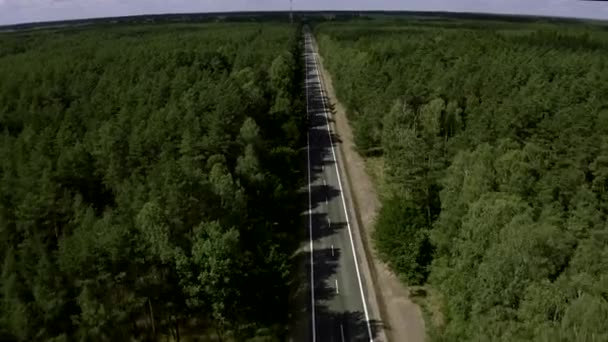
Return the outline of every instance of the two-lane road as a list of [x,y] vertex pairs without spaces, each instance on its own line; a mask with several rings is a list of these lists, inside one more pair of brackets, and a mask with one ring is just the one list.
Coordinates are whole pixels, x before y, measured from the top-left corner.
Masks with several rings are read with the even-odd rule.
[[308,186],[309,198],[308,225],[310,242],[309,249],[308,271],[310,284],[309,318],[310,322],[310,341],[316,342],[347,341],[373,341],[376,337],[376,330],[373,323],[378,317],[371,317],[367,298],[369,282],[362,274],[360,260],[365,257],[364,253],[358,251],[356,240],[358,236],[352,227],[354,218],[346,200],[343,188],[346,184],[338,166],[337,145],[339,139],[334,135],[330,122],[327,99],[319,73],[318,57],[312,43],[312,35],[306,31],[305,38],[306,87],[307,108],[309,122],[308,143]]

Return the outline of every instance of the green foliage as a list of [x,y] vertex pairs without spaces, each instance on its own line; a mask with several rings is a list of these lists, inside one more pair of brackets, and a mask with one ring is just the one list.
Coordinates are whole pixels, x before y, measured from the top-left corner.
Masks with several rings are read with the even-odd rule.
[[[319,24],[316,29],[325,63],[332,74],[338,97],[348,108],[355,135],[355,141],[362,152],[382,150],[385,168],[382,201],[375,234],[379,254],[410,284],[417,284],[429,272],[428,283],[442,292],[445,323],[434,336],[446,341],[604,341],[608,335],[606,320],[607,299],[608,203],[608,111],[608,35],[602,27],[573,23],[513,23],[484,21],[379,19]],[[422,234],[429,236],[434,252],[430,267],[418,259]]]
[[390,266],[394,269],[410,284],[419,284],[424,281],[428,273],[426,268],[430,260],[431,254],[430,245],[428,241],[426,221],[423,211],[412,202],[396,197],[384,202],[380,212],[374,237],[377,247],[383,258],[389,260]]
[[206,24],[128,25],[4,34],[0,38],[0,164],[0,340],[33,341],[177,340],[187,335],[206,337],[219,334],[221,338],[283,340],[286,324],[290,256],[297,244],[298,194],[302,178],[298,152],[305,116],[303,111],[300,58],[301,34],[295,27],[284,24]]

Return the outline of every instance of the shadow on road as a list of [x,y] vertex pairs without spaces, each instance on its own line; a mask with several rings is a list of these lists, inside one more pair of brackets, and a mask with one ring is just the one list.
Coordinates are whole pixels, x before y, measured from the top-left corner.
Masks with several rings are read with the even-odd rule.
[[340,195],[340,191],[336,188],[332,186],[328,185],[314,185],[310,187],[311,202],[313,209],[318,205],[327,201],[331,201],[332,199],[337,197]]
[[[315,251],[313,256],[315,265],[314,270],[314,282],[316,305],[315,304],[316,329],[318,337],[323,336],[322,341],[369,341],[368,325],[363,312],[359,311],[352,311],[340,312],[334,311],[324,305],[319,304],[318,301],[326,301],[330,300],[336,296],[336,292],[333,286],[332,281],[338,267],[338,263],[341,253],[340,249],[321,249]],[[377,338],[379,330],[385,328],[381,322],[376,320],[369,321],[372,339]],[[306,260],[310,260],[310,252],[304,252],[301,257]],[[312,311],[311,307],[312,303],[309,300],[307,312],[310,317]],[[308,262],[307,273],[307,279],[311,279],[310,270],[310,262]]]
[[[316,242],[346,230],[346,222],[330,222],[326,210],[321,209],[341,194],[340,190],[333,185],[328,184],[329,180],[323,183],[324,171],[328,166],[335,173],[336,167],[332,149],[342,142],[340,137],[327,128],[327,123],[333,121],[334,107],[326,97],[316,73],[316,65],[310,55],[306,60],[308,74],[306,75],[307,103],[309,127],[308,136],[308,166],[310,174],[310,184],[303,192],[310,197],[310,206],[301,216],[305,224],[307,234],[303,235],[302,247],[296,256],[300,260],[301,272],[298,278],[299,283],[296,292],[298,306],[295,311],[300,319],[292,334],[292,341],[312,341],[313,311],[317,341],[368,341],[376,338],[381,330],[386,328],[379,320],[366,321],[364,312],[332,309],[328,306],[345,307],[341,301],[348,297],[339,297],[335,282],[343,251],[339,248],[322,248],[323,242]],[[311,239],[315,247],[314,252],[309,251]]]
[[[328,340],[338,341],[369,342],[370,338],[368,330],[368,325],[364,313],[358,311],[338,312],[334,312],[322,306],[317,306],[317,327],[319,331],[323,331],[330,335]],[[370,320],[371,338],[374,339],[378,336],[379,331],[384,328],[381,322],[374,320]]]

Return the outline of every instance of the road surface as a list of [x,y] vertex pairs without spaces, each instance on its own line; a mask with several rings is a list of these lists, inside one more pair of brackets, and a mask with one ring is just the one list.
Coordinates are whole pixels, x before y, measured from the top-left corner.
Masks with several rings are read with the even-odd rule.
[[328,105],[323,86],[319,76],[318,59],[312,43],[312,35],[306,31],[305,38],[306,87],[307,108],[309,124],[307,156],[308,162],[308,178],[309,208],[307,219],[309,238],[307,269],[310,293],[308,307],[309,319],[308,341],[332,342],[351,341],[377,341],[377,317],[372,317],[368,297],[368,289],[371,285],[360,262],[365,258],[365,253],[356,247],[360,244],[358,232],[354,231],[354,219],[353,210],[346,199],[343,190],[347,183],[337,164],[340,160],[338,148],[339,138],[333,133]]

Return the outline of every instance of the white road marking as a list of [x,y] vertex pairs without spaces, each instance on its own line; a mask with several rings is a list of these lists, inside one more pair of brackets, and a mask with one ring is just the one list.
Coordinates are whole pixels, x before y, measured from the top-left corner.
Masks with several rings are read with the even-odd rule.
[[[307,133],[307,152],[308,174],[308,181],[309,203],[309,227],[310,249],[310,275],[311,307],[312,337],[312,341],[316,342],[316,329],[315,306],[314,278],[314,246],[313,241],[312,218],[312,203],[311,180],[310,152],[310,130]],[[305,85],[306,98],[307,110],[307,116],[309,108],[308,80],[306,80]]]
[[333,244],[331,245],[332,257],[335,256],[334,253],[334,245]]
[[323,179],[323,185],[326,186],[327,186],[326,181],[327,180]]
[[341,337],[342,342],[345,342],[344,331],[343,325],[341,324],[340,323]]
[[319,76],[319,63],[315,55],[315,67],[317,70],[316,78],[320,86],[321,98],[323,106],[323,114],[325,116],[332,154],[338,180],[338,184],[340,189],[340,196],[342,199],[343,208],[345,216],[351,244],[359,286],[365,315],[369,339],[373,342],[369,315],[365,299],[362,281],[358,265],[357,255],[355,249],[354,242],[345,200],[343,194],[344,193],[340,175],[337,164],[337,160],[332,138],[331,135],[331,131],[326,109],[327,105],[324,94],[323,84]]
[[335,282],[336,288],[336,293],[339,294],[339,290],[338,281],[336,278]]
[[331,221],[329,217],[327,217],[328,228],[331,228]]

